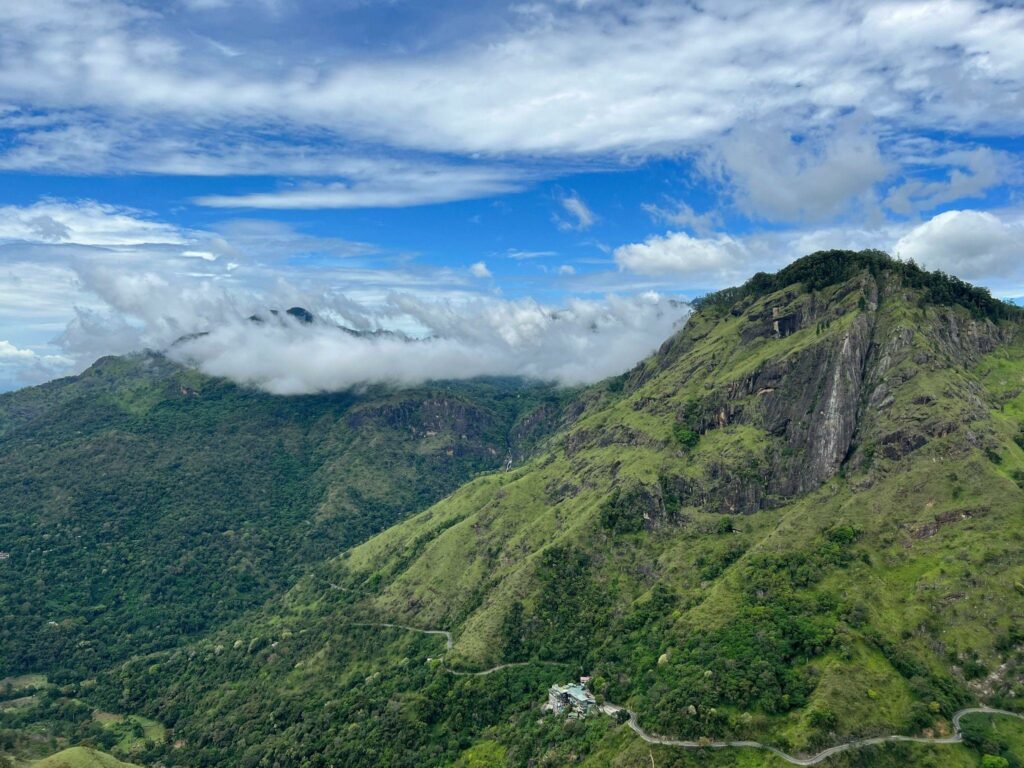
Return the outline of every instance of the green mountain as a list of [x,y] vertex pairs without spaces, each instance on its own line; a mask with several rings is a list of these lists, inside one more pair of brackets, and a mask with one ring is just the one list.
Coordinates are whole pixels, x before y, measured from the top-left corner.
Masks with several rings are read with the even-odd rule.
[[505,380],[441,383],[401,391],[377,386],[358,392],[290,397],[272,396],[207,377],[154,353],[100,360],[82,375],[0,396],[0,676],[41,671],[57,682],[77,680],[127,656],[175,646],[258,606],[290,586],[308,568],[442,498],[478,472],[501,467],[509,454],[518,462],[557,424],[566,394],[548,386]]
[[[166,724],[178,746],[156,747],[150,757],[168,765],[695,765],[776,766],[783,759],[757,748],[691,749],[647,744],[610,716],[568,721],[538,714],[549,685],[586,673],[599,700],[630,708],[645,731],[676,739],[755,740],[799,755],[874,735],[953,736],[953,712],[978,702],[1022,712],[1024,629],[1024,326],[1020,312],[955,279],[891,260],[882,253],[827,252],[703,300],[685,328],[631,373],[581,393],[569,420],[545,448],[513,471],[482,474],[450,496],[316,569],[284,597],[186,649],[143,656],[101,676],[90,694],[109,708],[141,712]],[[848,750],[822,760],[828,766],[977,766],[984,754],[1021,764],[1024,724],[1010,717],[965,716],[963,744],[891,743]],[[451,649],[440,636],[413,630],[449,631]]]
[[[756,742],[810,760],[823,749],[866,737],[908,736],[920,739],[857,745],[814,762],[824,766],[1018,766],[1024,759],[1024,703],[1024,325],[1023,313],[960,281],[870,252],[825,252],[701,300],[684,328],[635,369],[517,421],[560,425],[511,471],[484,472],[420,513],[306,570],[292,589],[174,650],[137,647],[133,659],[50,693],[45,716],[55,723],[84,705],[144,715],[167,728],[167,738],[131,755],[133,762],[169,766],[784,766],[787,758],[757,746],[712,747],[713,742]],[[588,674],[598,702],[628,708],[638,729],[692,746],[651,743],[636,736],[626,712],[575,720],[540,714],[549,686]],[[0,726],[28,728],[33,716],[25,711]],[[1007,715],[959,712],[980,704],[1007,710]]]

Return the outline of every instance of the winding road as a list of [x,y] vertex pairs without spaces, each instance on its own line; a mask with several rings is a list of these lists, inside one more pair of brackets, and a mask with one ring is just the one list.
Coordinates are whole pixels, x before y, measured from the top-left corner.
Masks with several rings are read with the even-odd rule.
[[1024,719],[1022,714],[983,706],[966,708],[958,711],[952,717],[954,732],[952,736],[935,738],[894,735],[865,738],[839,744],[807,757],[793,756],[769,745],[754,741],[707,741],[701,742],[670,739],[650,734],[641,728],[637,721],[636,714],[617,705],[607,704],[601,706],[601,711],[609,715],[614,715],[623,710],[629,715],[628,725],[644,741],[651,744],[691,749],[706,748],[716,749],[729,748],[746,748],[763,750],[771,753],[791,764],[799,766],[810,766],[815,765],[839,753],[863,747],[891,742],[909,742],[927,744],[960,744],[963,740],[960,722],[965,715],[976,714],[1004,715]]
[[[636,713],[618,705],[607,703],[600,706],[600,711],[611,717],[623,711],[629,716],[627,724],[642,740],[649,744],[689,749],[705,749],[747,748],[766,751],[793,765],[802,766],[814,766],[837,754],[859,748],[891,742],[906,742],[937,745],[949,745],[963,742],[961,723],[963,717],[973,714],[1002,715],[1024,720],[1024,714],[983,706],[969,707],[956,711],[951,718],[954,731],[953,736],[932,738],[900,735],[869,737],[850,741],[827,748],[811,756],[803,757],[791,755],[775,747],[755,741],[699,741],[677,740],[650,734],[639,725]],[[559,662],[543,661],[509,662],[476,672],[451,670],[444,662],[444,657],[440,657],[444,669],[451,674],[463,676],[485,676],[508,668],[525,666],[530,664],[563,665]],[[428,630],[399,624],[366,622],[355,626],[375,626],[395,628],[425,634],[445,636],[446,654],[453,649],[453,640],[450,632],[443,630]]]

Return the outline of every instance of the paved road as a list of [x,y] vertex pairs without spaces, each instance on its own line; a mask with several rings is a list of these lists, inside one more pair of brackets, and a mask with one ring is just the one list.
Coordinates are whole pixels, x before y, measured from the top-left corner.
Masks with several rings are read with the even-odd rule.
[[1017,713],[983,706],[967,708],[957,711],[953,716],[954,735],[940,738],[933,738],[896,735],[873,737],[855,740],[831,747],[811,756],[801,757],[790,755],[774,747],[753,741],[720,741],[702,742],[670,739],[650,734],[643,730],[638,723],[636,714],[617,705],[605,704],[600,708],[605,714],[612,715],[624,710],[629,716],[628,726],[646,742],[652,744],[690,749],[705,748],[719,749],[728,748],[749,748],[767,751],[794,765],[803,766],[815,765],[839,753],[867,746],[891,742],[910,742],[928,744],[955,744],[963,741],[960,722],[964,716],[972,714],[1004,715],[1024,719],[1024,715]]
[[[628,725],[644,741],[651,744],[689,749],[708,748],[714,749],[737,748],[759,749],[775,755],[792,765],[803,766],[816,765],[834,755],[854,749],[891,742],[908,742],[928,744],[957,744],[963,741],[961,723],[963,717],[972,714],[1002,715],[1024,719],[1023,714],[982,706],[965,708],[954,713],[952,717],[954,732],[952,736],[935,738],[894,735],[863,738],[836,745],[811,756],[801,757],[788,754],[774,747],[754,741],[699,741],[677,740],[649,734],[639,724],[635,713],[618,705],[607,703],[600,707],[602,712],[611,716],[624,711],[629,715]],[[504,669],[532,664],[560,665],[560,663],[548,661],[510,662],[477,672],[451,670],[444,662],[444,657],[440,657],[445,670],[453,675],[468,676],[485,676]],[[429,630],[393,623],[360,623],[356,626],[376,626],[396,628],[419,633],[445,636],[447,653],[452,650],[453,640],[450,632],[443,630]]]

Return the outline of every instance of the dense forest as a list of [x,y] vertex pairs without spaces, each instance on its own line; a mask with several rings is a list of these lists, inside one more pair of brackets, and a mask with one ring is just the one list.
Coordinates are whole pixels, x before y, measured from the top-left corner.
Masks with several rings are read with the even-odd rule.
[[442,497],[480,471],[498,468],[512,452],[519,458],[554,424],[566,393],[509,380],[478,381],[397,391],[384,388],[302,397],[275,397],[202,376],[154,355],[103,359],[80,377],[0,396],[0,590],[0,675],[43,671],[56,681],[73,681],[130,655],[173,646],[256,606],[290,586],[303,571]]
[[724,311],[744,299],[764,296],[796,283],[812,291],[849,280],[860,272],[867,272],[877,279],[882,276],[900,281],[902,285],[918,291],[921,305],[963,306],[976,318],[986,318],[996,321],[1024,316],[1024,310],[1012,304],[993,298],[987,289],[972,285],[954,276],[938,270],[929,272],[911,260],[903,261],[896,259],[881,251],[867,250],[858,252],[833,250],[814,253],[797,260],[775,274],[758,272],[741,286],[707,294],[694,302],[694,307]]

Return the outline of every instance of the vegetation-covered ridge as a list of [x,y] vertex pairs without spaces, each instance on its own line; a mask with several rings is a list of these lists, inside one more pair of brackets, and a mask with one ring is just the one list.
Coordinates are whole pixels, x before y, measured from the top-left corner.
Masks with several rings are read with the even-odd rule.
[[[661,350],[625,377],[585,392],[570,421],[539,454],[510,472],[481,475],[429,509],[385,531],[307,576],[284,599],[184,651],[139,659],[100,679],[96,694],[108,709],[142,712],[166,724],[185,747],[160,756],[169,765],[261,764],[466,765],[486,754],[487,765],[649,765],[652,749],[659,765],[778,765],[776,757],[742,751],[680,754],[638,741],[605,718],[571,726],[536,718],[547,685],[585,672],[600,698],[627,706],[651,732],[682,740],[755,740],[793,754],[885,734],[949,737],[954,712],[979,702],[1018,712],[1024,692],[1024,565],[1019,556],[1024,529],[1024,335],[1017,317],[981,318],[962,304],[928,300],[930,288],[895,271],[853,267],[860,255],[832,254],[840,281],[788,282],[772,292],[745,295],[726,308],[703,305]],[[832,756],[823,765],[976,765],[982,754],[1020,762],[1019,725],[1000,723],[998,734],[946,746],[887,744]],[[393,629],[352,626],[373,621],[450,631],[453,647],[440,664],[436,639]],[[449,675],[533,659],[560,661],[564,667],[516,666],[482,677]]]
[[911,260],[904,261],[896,259],[881,251],[867,250],[858,252],[833,250],[813,253],[795,261],[775,274],[757,273],[741,286],[710,293],[694,302],[694,307],[728,309],[744,298],[763,296],[793,284],[800,283],[810,290],[817,290],[846,281],[863,271],[867,271],[876,278],[887,272],[899,277],[905,285],[920,290],[920,301],[939,305],[958,305],[964,307],[976,318],[987,318],[997,321],[1011,317],[1018,318],[1024,316],[1024,310],[1012,304],[993,298],[986,288],[972,285],[952,275],[939,271],[927,271]]
[[200,374],[154,353],[101,359],[82,375],[0,396],[0,675],[45,671],[54,681],[73,682],[130,655],[178,645],[282,593],[308,568],[442,498],[477,473],[522,460],[559,422],[568,393],[543,385],[500,379],[439,383],[401,390],[378,387],[340,393],[290,397],[269,395]]
[[[645,742],[609,717],[569,723],[537,714],[549,685],[588,673],[599,699],[628,707],[647,731],[680,741],[756,741],[792,754],[814,754],[831,745],[893,734],[951,740],[954,713],[979,703],[1021,713],[1024,690],[1024,332],[1015,313],[994,319],[956,301],[934,301],[928,282],[836,252],[812,257],[837,279],[801,279],[698,308],[681,331],[630,373],[577,395],[552,438],[510,471],[480,474],[434,505],[309,570],[289,592],[183,647],[139,656],[67,691],[108,712],[135,712],[167,727],[168,739],[145,754],[146,761],[168,766],[262,765],[431,766],[781,766],[781,757],[752,750],[682,750]],[[885,743],[827,756],[830,768],[921,766],[976,768],[983,757],[1016,765],[1024,761],[1024,733],[1017,718],[964,719],[963,744]],[[401,626],[448,632],[452,647],[440,658],[437,638]]]

